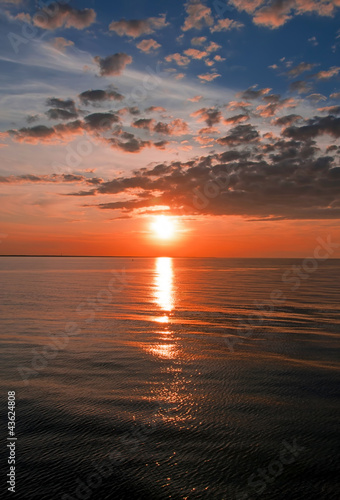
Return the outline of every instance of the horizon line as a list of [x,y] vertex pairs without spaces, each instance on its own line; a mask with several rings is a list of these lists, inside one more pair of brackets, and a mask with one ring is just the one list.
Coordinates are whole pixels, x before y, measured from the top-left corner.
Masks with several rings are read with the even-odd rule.
[[[129,258],[133,259],[142,258],[142,259],[147,258],[171,258],[176,259],[176,258],[199,259],[250,259],[254,260],[275,259],[298,259],[305,258],[300,256],[286,257],[229,257],[207,256],[182,256],[160,255],[138,256],[140,255],[68,255],[46,254],[0,254],[0,257],[19,257],[50,258]],[[329,258],[326,260],[340,260],[340,257],[334,257],[333,258]]]

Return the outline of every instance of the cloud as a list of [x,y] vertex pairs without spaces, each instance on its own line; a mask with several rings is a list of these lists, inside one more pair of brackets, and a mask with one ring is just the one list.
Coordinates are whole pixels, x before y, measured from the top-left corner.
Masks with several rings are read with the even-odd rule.
[[313,14],[321,16],[334,16],[337,8],[340,6],[339,0],[229,0],[239,11],[243,10],[252,15],[254,23],[271,29],[275,29],[280,27],[297,15],[309,14]]
[[253,86],[244,91],[240,92],[235,95],[238,97],[248,100],[254,100],[260,98],[265,95],[269,93],[271,89],[270,88],[266,88],[255,90],[257,86]]
[[237,114],[239,115],[235,115],[224,120],[224,123],[228,125],[240,123],[249,120],[249,115],[245,114]]
[[287,73],[287,75],[293,78],[294,78],[298,76],[307,71],[311,71],[314,67],[318,65],[319,64],[302,62],[296,66],[290,69]]
[[67,120],[74,119],[78,117],[78,113],[77,112],[73,112],[63,109],[52,108],[47,111],[46,114],[50,120]]
[[117,101],[122,101],[124,98],[124,96],[114,90],[89,90],[83,92],[78,96],[81,102],[86,105],[91,104],[96,104],[112,100]]
[[211,9],[205,5],[199,0],[191,0],[185,4],[185,8],[188,15],[182,28],[183,31],[187,31],[191,29],[200,29],[207,25],[207,26],[211,26],[214,21],[212,16]]
[[250,125],[239,125],[231,129],[228,135],[223,138],[217,139],[217,143],[221,145],[226,146],[224,145],[234,146],[246,143],[249,144],[253,142],[257,142],[259,139],[259,134],[255,127],[249,124]]
[[82,135],[84,131],[82,121],[76,120],[67,124],[59,124],[53,127],[48,127],[44,125],[39,125],[32,127],[25,127],[18,130],[9,130],[8,132],[14,141],[32,144],[47,143],[54,144],[71,140],[75,135]]
[[296,92],[300,94],[305,94],[311,92],[313,88],[313,85],[309,82],[307,82],[303,80],[298,80],[296,81],[291,83],[289,87],[290,92]]
[[169,124],[165,123],[159,122],[153,128],[154,132],[166,135],[173,136],[180,136],[189,133],[189,129],[187,123],[181,119],[173,119]]
[[222,49],[221,45],[218,44],[214,42],[210,42],[210,43],[206,48],[205,50],[210,53],[211,52],[213,52],[219,50],[221,47]]
[[142,118],[144,119],[139,119],[132,123],[132,126],[136,128],[145,129],[152,131],[153,129],[153,125],[155,122],[155,120],[153,119],[148,119]]
[[227,106],[228,109],[232,110],[241,109],[245,111],[247,110],[245,109],[251,106],[251,103],[244,101],[230,101]]
[[319,117],[317,116],[311,119],[307,120],[307,124],[300,127],[293,126],[286,128],[283,132],[283,136],[298,140],[305,141],[315,138],[315,137],[327,134],[336,138],[340,138],[340,118],[336,118],[331,115],[326,117]]
[[74,42],[70,40],[68,40],[63,37],[56,37],[51,41],[51,45],[57,50],[61,52],[65,52],[67,47],[69,47],[74,46]]
[[212,81],[217,78],[221,76],[220,74],[216,73],[208,73],[204,74],[198,75],[198,78],[204,82],[208,82]]
[[75,112],[76,110],[75,102],[71,99],[63,99],[52,97],[54,98],[48,98],[46,101],[46,105],[51,107],[64,109],[70,111]]
[[222,118],[222,115],[220,110],[216,108],[202,108],[192,113],[191,114],[190,116],[198,118],[198,122],[203,122],[203,121],[210,127],[220,122]]
[[295,114],[292,114],[284,116],[278,118],[272,122],[275,125],[283,127],[287,127],[291,125],[297,121],[299,121],[303,120],[302,116]]
[[195,37],[191,39],[191,44],[195,46],[200,46],[204,44],[207,40],[207,37],[201,36],[203,37]]
[[31,124],[39,120],[40,116],[41,115],[35,114],[37,115],[28,115],[26,116],[26,120],[28,124]]
[[193,102],[199,102],[203,97],[202,95],[198,95],[191,98],[189,98],[186,100]]
[[337,93],[332,93],[330,96],[331,99],[340,99],[340,92],[335,92]]
[[317,93],[313,93],[306,97],[306,98],[315,103],[319,102],[320,101],[326,101],[327,99],[324,95]]
[[151,106],[145,109],[146,114],[147,113],[152,112],[166,112],[166,109],[164,107],[158,106]]
[[33,24],[38,27],[48,30],[54,30],[58,28],[75,28],[79,30],[87,27],[94,23],[96,19],[96,14],[94,10],[86,8],[78,10],[73,8],[66,4],[55,2],[45,7],[44,7],[33,16]]
[[0,183],[12,184],[35,183],[84,183],[90,185],[99,185],[103,181],[101,178],[95,177],[89,178],[82,175],[68,174],[61,174],[39,175],[26,174],[24,175],[15,176],[13,175],[0,177]]
[[215,32],[228,31],[234,29],[239,29],[245,26],[244,25],[244,24],[235,20],[230,19],[226,18],[227,19],[219,19],[216,24],[212,27],[211,26],[210,30],[213,34]]
[[137,43],[137,48],[141,51],[146,53],[150,53],[153,50],[155,50],[161,47],[161,44],[160,44],[153,39],[143,39],[138,45]]
[[[268,104],[262,105],[257,106],[256,110],[258,114],[262,117],[271,117],[275,115],[278,111],[284,108],[292,108],[296,107],[297,103],[293,98],[280,99],[279,95],[270,95],[265,97],[262,99],[266,99],[270,102]],[[271,103],[270,101],[270,97],[275,97]]]
[[120,150],[127,153],[138,153],[146,148],[155,147],[159,149],[164,149],[168,142],[166,141],[160,141],[156,142],[148,141],[144,141],[130,133],[122,132],[121,135],[121,139],[117,138],[108,139],[107,141],[112,148]]
[[[76,196],[93,195],[109,196],[110,200],[94,206],[101,210],[119,210],[126,214],[137,210],[147,212],[159,207],[169,207],[171,214],[236,215],[264,220],[295,219],[332,219],[340,217],[339,191],[340,179],[340,168],[336,166],[331,153],[336,154],[337,148],[333,146],[327,150],[327,156],[323,155],[315,143],[274,137],[269,135],[264,148],[259,144],[255,129],[249,125],[237,127],[231,131],[227,145],[229,149],[220,153],[214,153],[187,161],[175,161],[137,170],[131,174],[100,182],[87,192],[72,193]],[[250,138],[252,147],[245,150],[230,149],[231,146],[239,144],[237,137],[246,143]],[[207,185],[216,190],[216,196],[208,197],[204,195]]]
[[162,15],[157,18],[155,17],[139,20],[127,20],[123,19],[119,21],[112,21],[109,27],[110,30],[115,32],[120,36],[124,36],[124,35],[136,38],[146,34],[146,35],[154,33],[155,30],[158,30],[168,26],[165,15]]
[[173,53],[175,54],[171,54],[165,57],[166,62],[170,62],[174,61],[177,65],[181,66],[185,66],[189,64],[190,63],[190,59],[186,56],[182,56],[182,55],[178,53]]
[[320,71],[314,75],[315,78],[319,80],[324,80],[332,78],[333,76],[337,76],[338,75],[340,71],[340,67],[334,66],[328,70]]
[[100,69],[100,76],[120,75],[123,71],[127,65],[132,63],[132,57],[124,53],[118,53],[102,58],[99,56],[95,56],[94,60],[98,65]]
[[330,106],[318,108],[318,111],[323,112],[330,113],[328,114],[336,115],[340,114],[340,107],[339,105],[337,106]]
[[47,98],[46,105],[52,107],[46,113],[49,119],[54,120],[67,120],[74,119],[78,117],[78,111],[75,105],[75,102],[71,99],[67,99],[65,100],[57,98]]
[[205,51],[201,51],[193,48],[190,48],[186,50],[183,53],[190,57],[194,59],[198,59],[199,60],[205,58],[208,54],[209,53]]
[[111,128],[112,124],[117,123],[121,120],[117,114],[106,112],[108,113],[93,113],[85,117],[86,128],[92,130],[107,130]]

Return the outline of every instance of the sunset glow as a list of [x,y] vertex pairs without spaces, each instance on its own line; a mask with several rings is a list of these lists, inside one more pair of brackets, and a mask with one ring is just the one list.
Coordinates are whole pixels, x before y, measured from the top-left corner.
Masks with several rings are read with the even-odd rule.
[[156,216],[154,221],[152,224],[152,228],[156,236],[161,239],[166,239],[164,240],[170,239],[174,236],[175,228],[175,224],[173,220],[173,219],[168,216],[162,215],[158,216]]

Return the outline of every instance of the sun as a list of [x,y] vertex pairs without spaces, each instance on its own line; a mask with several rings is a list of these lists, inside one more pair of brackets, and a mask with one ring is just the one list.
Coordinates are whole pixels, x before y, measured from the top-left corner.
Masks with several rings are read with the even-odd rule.
[[157,237],[161,239],[170,239],[173,237],[175,230],[175,225],[173,220],[171,217],[164,215],[160,215],[155,217],[154,221],[152,224],[152,229]]

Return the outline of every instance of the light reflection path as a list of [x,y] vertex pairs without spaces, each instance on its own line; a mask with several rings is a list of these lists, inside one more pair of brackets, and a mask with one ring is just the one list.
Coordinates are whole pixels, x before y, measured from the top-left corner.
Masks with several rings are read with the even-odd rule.
[[[155,301],[160,308],[165,313],[170,313],[174,308],[173,283],[173,274],[172,259],[167,257],[161,257],[156,259],[155,291]],[[169,321],[168,314],[166,314],[158,320],[159,322],[166,323]]]

